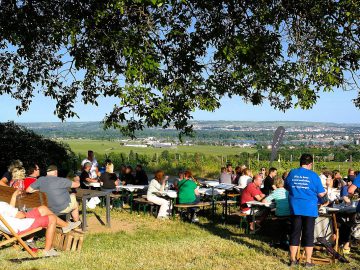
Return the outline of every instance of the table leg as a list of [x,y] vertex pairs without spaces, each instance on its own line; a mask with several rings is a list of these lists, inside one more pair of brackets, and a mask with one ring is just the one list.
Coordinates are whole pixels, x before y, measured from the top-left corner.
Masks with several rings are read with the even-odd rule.
[[107,225],[108,227],[112,226],[110,224],[110,196],[109,192],[106,196],[106,219]]
[[86,213],[86,199],[87,201],[86,197],[83,197],[82,200],[82,230],[85,231],[87,230],[87,226]]
[[215,205],[214,192],[214,188],[215,187],[211,186],[212,192],[212,222],[215,223]]
[[133,205],[133,192],[130,192],[130,215],[132,213]]
[[228,192],[229,191],[225,190],[225,223],[227,223],[228,209],[228,202],[227,204],[228,196]]

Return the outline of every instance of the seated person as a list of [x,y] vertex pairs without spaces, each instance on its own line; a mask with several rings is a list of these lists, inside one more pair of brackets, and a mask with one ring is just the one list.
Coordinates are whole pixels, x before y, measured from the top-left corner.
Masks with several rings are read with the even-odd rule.
[[219,183],[230,184],[232,184],[232,182],[235,177],[232,170],[232,166],[231,164],[227,164],[226,168],[221,168],[221,174],[219,179]]
[[289,193],[288,192],[284,187],[284,181],[281,177],[277,177],[274,182],[274,184],[276,188],[270,195],[263,199],[263,202],[268,203],[272,202],[270,201],[275,201],[276,205],[275,215],[281,217],[286,216],[290,216],[290,210],[289,206],[288,197]]
[[146,173],[142,167],[142,165],[138,164],[135,169],[136,173],[135,178],[135,184],[138,185],[147,185],[149,184],[148,179],[148,177]]
[[[251,211],[251,210],[247,204],[247,202],[254,201],[254,200],[259,201],[260,201],[266,196],[261,192],[260,187],[262,184],[262,176],[258,174],[256,175],[255,175],[252,182],[248,184],[244,190],[242,191],[241,200],[241,212],[250,215]],[[262,220],[266,217],[264,211],[260,211],[256,212],[257,217],[259,215],[263,216],[264,213],[264,217],[257,222],[257,223],[261,223]],[[255,225],[249,217],[250,229],[251,230],[253,231],[255,229],[254,225]]]
[[11,174],[12,178],[10,182],[9,181],[9,186],[17,189],[24,190],[24,186],[25,170],[23,167],[17,167],[13,169]]
[[343,201],[344,203],[349,204],[351,203],[351,199],[349,197],[348,189],[352,184],[352,183],[355,178],[355,176],[348,176],[348,178],[346,180],[346,185],[344,185],[341,189],[340,193],[340,197]]
[[328,202],[325,203],[324,206],[332,205],[337,198],[338,200],[338,190],[333,187],[334,181],[332,172],[324,172],[324,174],[326,178],[326,185],[325,189],[327,193]]
[[241,189],[245,189],[248,184],[252,182],[252,173],[250,169],[246,168],[242,171],[242,175],[239,177],[238,186]]
[[[178,200],[180,204],[195,204],[199,202],[200,200],[200,196],[196,182],[196,181],[192,175],[191,171],[188,170],[184,172],[184,179],[178,182],[177,186],[178,188]],[[196,216],[195,212],[195,208],[191,208],[190,210],[191,218],[192,222],[198,222],[198,218]]]
[[35,182],[40,175],[40,170],[39,166],[35,163],[31,164],[30,164],[26,172],[27,176],[24,180],[24,190],[25,190],[34,182]]
[[[62,220],[55,215],[45,206],[41,206],[33,209],[29,212],[21,212],[15,207],[16,203],[16,197],[20,194],[21,190],[16,190],[13,194],[9,203],[4,202],[0,202],[0,213],[6,221],[17,234],[21,235],[39,227],[46,228],[44,256],[56,256],[57,252],[52,248],[52,244],[56,227],[57,226],[62,228],[63,233],[66,233],[79,226],[82,222],[71,222],[69,223]],[[0,221],[0,230],[1,230],[9,234],[10,233],[4,224]]]
[[120,182],[117,176],[113,171],[114,166],[111,161],[106,162],[105,171],[103,174],[102,173],[99,180],[102,182],[102,186],[101,190],[105,191],[110,192],[114,191],[119,184]]
[[1,179],[0,180],[0,185],[4,186],[8,186],[13,177],[12,176],[12,171],[16,168],[21,168],[23,167],[23,163],[19,160],[13,160],[10,164],[8,168],[8,171],[4,173]]
[[178,186],[179,180],[180,182],[183,178],[184,180],[184,171],[180,170],[178,173],[178,178],[175,179],[173,183],[173,185],[174,189],[178,191]]
[[122,176],[121,181],[123,185],[131,184],[134,185],[135,183],[135,178],[132,173],[133,171],[133,170],[131,166],[126,166],[125,172]]
[[26,189],[26,192],[32,193],[38,190],[47,194],[48,204],[51,211],[56,214],[64,214],[71,213],[72,217],[75,222],[79,220],[79,208],[74,194],[70,195],[68,190],[71,188],[78,188],[80,185],[80,183],[76,181],[72,181],[66,178],[57,177],[58,173],[56,165],[50,165],[47,169],[47,175],[39,178]]
[[83,170],[80,176],[80,187],[83,189],[87,189],[89,188],[88,184],[91,183],[96,183],[99,181],[95,178],[92,178],[92,174],[90,170],[91,170],[92,165],[90,162],[86,162],[85,164],[84,162]]
[[267,196],[274,190],[276,189],[276,186],[274,184],[275,177],[277,176],[277,169],[273,167],[271,167],[268,174],[264,180],[263,183],[263,188],[261,189],[263,193]]
[[155,174],[154,179],[150,182],[147,193],[147,200],[154,203],[155,204],[160,205],[159,213],[158,214],[157,218],[160,219],[169,218],[167,217],[171,215],[171,205],[170,201],[163,198],[161,198],[155,195],[154,192],[160,192],[164,191],[167,179],[168,178],[164,177],[164,173],[161,169],[155,172]]

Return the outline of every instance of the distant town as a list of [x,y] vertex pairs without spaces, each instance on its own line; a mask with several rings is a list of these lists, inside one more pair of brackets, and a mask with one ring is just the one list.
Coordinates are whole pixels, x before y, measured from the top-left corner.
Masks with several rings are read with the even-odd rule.
[[125,137],[117,130],[110,129],[104,130],[101,122],[78,122],[56,123],[19,123],[37,133],[53,139],[101,139],[119,141],[123,146],[142,147],[169,148],[179,145],[207,144],[218,145],[224,145],[242,147],[254,147],[259,144],[264,145],[270,145],[277,126],[283,126],[286,131],[284,138],[284,145],[292,146],[290,145],[315,146],[328,147],[342,145],[360,145],[360,124],[344,124],[330,123],[308,122],[252,122],[248,121],[244,122],[236,121],[192,121],[194,132],[194,137],[183,137],[181,142],[178,137],[178,131],[172,127],[167,129],[155,128],[148,128],[140,131],[136,134],[137,138],[133,140]]

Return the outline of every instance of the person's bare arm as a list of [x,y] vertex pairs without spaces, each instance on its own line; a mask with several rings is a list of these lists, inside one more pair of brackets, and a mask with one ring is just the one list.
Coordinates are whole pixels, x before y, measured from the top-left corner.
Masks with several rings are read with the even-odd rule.
[[96,179],[90,178],[86,178],[85,181],[89,183],[94,183],[99,181]]
[[8,186],[7,183],[8,181],[6,177],[2,177],[4,178],[1,178],[0,182],[0,186]]
[[26,190],[27,193],[32,193],[38,190],[33,189],[30,185]]
[[324,192],[320,193],[317,195],[321,198],[325,196],[327,192],[326,191]]
[[13,193],[9,204],[14,207],[15,207],[16,203],[17,196],[22,192],[18,189],[13,192],[15,193]]
[[258,201],[261,201],[265,196],[265,194],[258,194],[260,195],[255,195],[255,199]]
[[348,192],[350,196],[352,196],[357,188],[357,186],[353,184],[348,188]]
[[80,182],[74,181],[73,180],[71,187],[72,188],[78,188],[80,186]]

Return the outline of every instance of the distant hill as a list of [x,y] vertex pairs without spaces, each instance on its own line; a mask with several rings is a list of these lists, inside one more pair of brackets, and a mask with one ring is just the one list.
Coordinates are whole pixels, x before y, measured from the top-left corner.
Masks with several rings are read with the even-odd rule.
[[[313,141],[319,140],[328,143],[334,140],[339,142],[352,140],[360,137],[360,124],[347,124],[314,122],[292,121],[227,121],[191,121],[195,131],[194,137],[186,137],[183,139],[198,142],[227,142],[247,140],[264,143],[269,143],[272,139],[273,134],[278,126],[284,126],[286,131],[285,142],[293,141],[297,143]],[[37,123],[19,123],[37,133],[50,138],[68,138],[75,139],[79,138],[88,139],[103,139],[107,140],[122,139],[126,138],[117,130],[112,129],[104,130],[101,122],[54,122],[50,123],[42,122]],[[158,128],[147,128],[142,131],[138,131],[135,135],[139,138],[150,137],[155,137],[160,139],[173,140],[178,140],[178,132],[173,128],[164,129]]]

